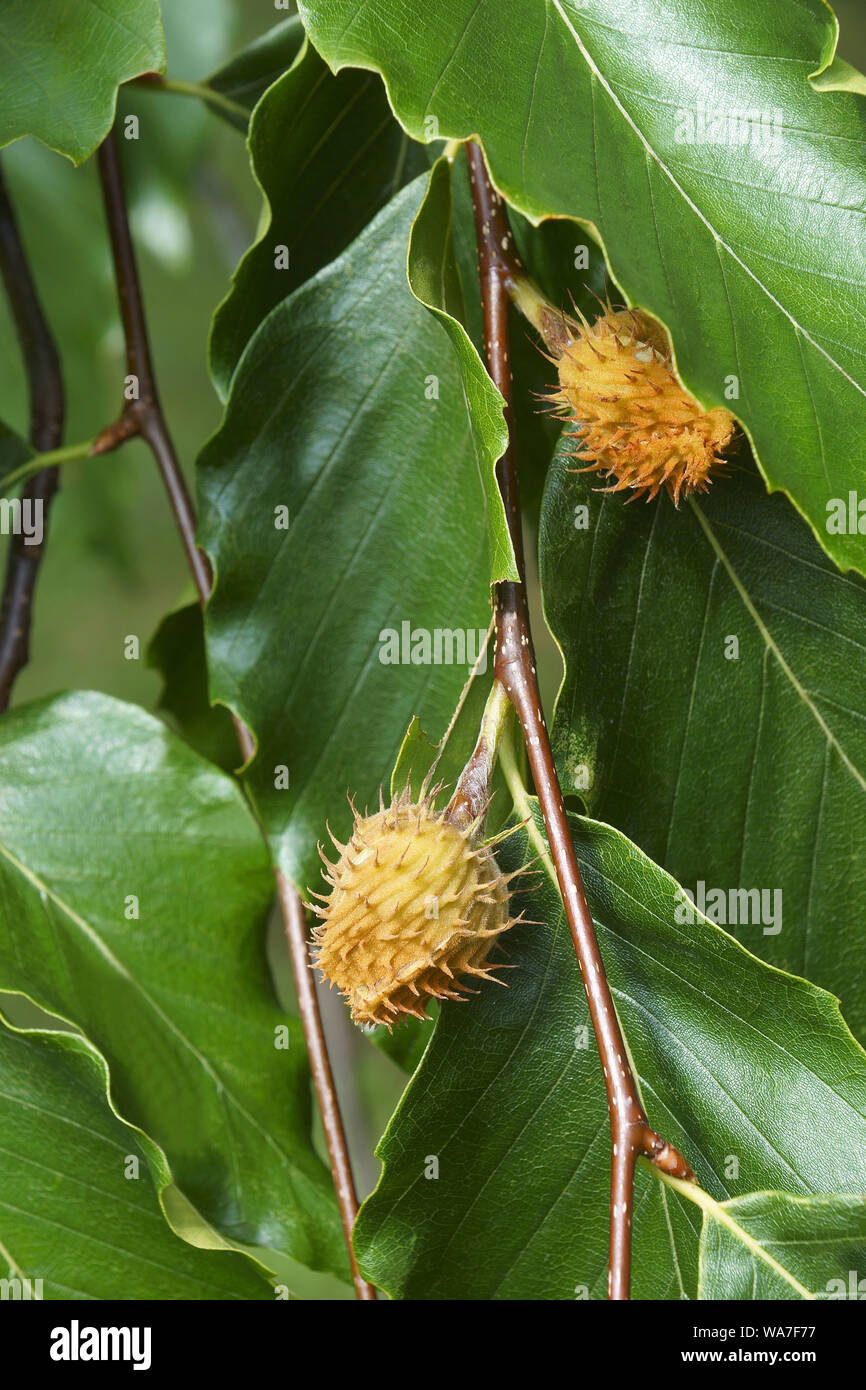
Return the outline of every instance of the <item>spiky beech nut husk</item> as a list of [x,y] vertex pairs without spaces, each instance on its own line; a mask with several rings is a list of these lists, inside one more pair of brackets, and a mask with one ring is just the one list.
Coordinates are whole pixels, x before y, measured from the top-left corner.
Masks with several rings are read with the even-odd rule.
[[393,1025],[406,1015],[422,1017],[431,997],[459,999],[470,990],[466,979],[494,979],[488,958],[493,942],[516,921],[509,916],[508,875],[501,874],[488,844],[476,842],[478,824],[462,828],[435,810],[432,795],[414,804],[406,794],[372,815],[356,815],[351,838],[345,846],[332,837],[340,855],[332,865],[322,852],[330,894],[318,896],[325,906],[313,908],[322,919],[314,930],[318,967],[349,1003],[356,1023]]
[[654,499],[663,485],[677,506],[681,496],[707,490],[712,473],[724,463],[723,451],[734,436],[735,418],[722,407],[705,412],[674,376],[667,337],[656,323],[635,310],[614,311],[609,305],[593,324],[564,316],[564,329],[558,345],[559,388],[550,397],[556,414],[572,421],[579,444],[572,456],[589,462],[582,471],[598,471],[615,481],[603,491],[617,492],[627,489]]

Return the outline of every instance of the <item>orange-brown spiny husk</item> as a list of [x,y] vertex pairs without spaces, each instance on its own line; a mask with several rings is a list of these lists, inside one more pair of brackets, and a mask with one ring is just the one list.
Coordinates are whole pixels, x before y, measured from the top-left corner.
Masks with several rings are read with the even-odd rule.
[[498,937],[517,921],[509,916],[508,875],[501,874],[489,846],[477,842],[479,824],[462,828],[434,810],[434,793],[414,804],[407,793],[372,815],[356,816],[350,841],[344,846],[334,839],[340,857],[335,865],[325,860],[330,892],[314,910],[322,919],[312,934],[318,949],[316,964],[349,1002],[355,1022],[391,1026],[409,1014],[422,1017],[431,997],[457,999],[470,990],[466,978],[492,979],[488,953]]
[[609,304],[593,324],[563,316],[559,331],[549,343],[556,355],[560,387],[550,395],[555,413],[573,422],[573,434],[580,442],[573,456],[587,462],[587,467],[577,471],[596,471],[613,480],[607,491],[631,490],[652,500],[664,485],[676,505],[682,496],[706,490],[713,472],[723,464],[723,451],[734,436],[734,416],[721,407],[707,412],[681,386],[673,373],[667,337],[654,321],[634,310],[613,311]]

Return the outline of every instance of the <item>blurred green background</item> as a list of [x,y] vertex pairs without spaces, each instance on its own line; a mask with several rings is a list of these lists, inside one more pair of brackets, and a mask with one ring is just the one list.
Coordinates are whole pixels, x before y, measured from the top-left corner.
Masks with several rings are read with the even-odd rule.
[[[206,370],[206,345],[212,311],[227,291],[233,267],[254,236],[261,202],[249,171],[243,136],[188,97],[127,87],[121,94],[120,109],[140,116],[140,140],[120,142],[160,394],[182,463],[191,484],[195,454],[219,421],[220,409]],[[15,703],[68,687],[95,688],[152,706],[159,695],[160,679],[143,661],[124,660],[123,638],[138,634],[142,651],[163,614],[175,604],[188,581],[184,560],[152,458],[137,440],[105,459],[66,465],[51,516],[50,539],[40,577],[29,665],[16,683]],[[79,168],[28,139],[3,151],[3,164],[49,322],[60,344],[67,397],[66,443],[89,438],[119,413],[126,366],[94,159]],[[269,0],[163,0],[170,76],[201,80],[250,40],[284,17]],[[0,418],[24,434],[27,428],[27,392],[5,301],[0,309]]]
[[[159,389],[179,456],[192,489],[194,456],[218,423],[221,411],[207,374],[206,349],[211,314],[228,290],[232,270],[255,235],[261,205],[241,134],[187,97],[129,87],[121,93],[120,110],[140,116],[140,139],[121,145]],[[14,703],[69,688],[95,688],[153,708],[160,694],[161,678],[143,660],[147,643],[165,613],[191,592],[181,547],[148,449],[135,441],[103,459],[64,466],[38,588],[29,664],[16,683]],[[79,169],[29,139],[3,151],[2,160],[43,302],[61,350],[67,397],[66,443],[88,439],[119,413],[126,364],[94,160]],[[351,1027],[341,1003],[333,995],[323,1003],[361,1194],[371,1190],[379,1166],[370,1153],[405,1083],[405,1076]],[[286,15],[269,0],[162,0],[170,77],[200,81]],[[0,419],[26,435],[28,396],[6,302],[0,303]],[[839,0],[840,56],[866,70],[866,2]],[[280,1263],[281,1273],[301,1297],[353,1297],[349,1288]],[[270,945],[280,992],[291,990],[277,926]],[[548,651],[547,700],[556,688],[557,664],[552,642]],[[143,659],[124,660],[124,638],[137,634]],[[781,8],[798,0],[776,0]]]

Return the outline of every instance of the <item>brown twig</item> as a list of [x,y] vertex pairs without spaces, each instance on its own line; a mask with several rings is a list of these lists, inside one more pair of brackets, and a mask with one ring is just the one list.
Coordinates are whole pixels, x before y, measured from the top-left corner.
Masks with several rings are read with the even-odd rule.
[[[111,133],[99,149],[99,166],[125,339],[128,375],[137,379],[138,398],[127,402],[119,419],[100,434],[91,452],[106,453],[133,435],[140,435],[149,444],[161,472],[202,606],[211,594],[212,578],[208,559],[195,543],[196,517],[157,394],[140,283],[130,232],[116,140]],[[360,1275],[352,1245],[351,1234],[358,1208],[350,1161],[314,985],[307,945],[307,922],[301,898],[292,884],[276,869],[277,890],[293,968],[301,1018],[357,1297],[363,1300],[375,1300],[375,1291]],[[256,750],[250,732],[237,717],[235,726],[242,755],[247,762]]]
[[[346,1139],[322,1024],[318,1000],[307,948],[307,921],[301,898],[289,880],[277,868],[276,875],[278,893],[295,978],[299,1013],[307,1042],[312,1075],[318,1099],[331,1168],[357,1297],[362,1300],[375,1300],[375,1291],[363,1278],[358,1267],[352,1241],[352,1230],[357,1211],[357,1201]],[[321,1044],[311,1045],[311,1039],[321,1039]]]
[[[22,351],[28,386],[30,416],[29,435],[32,446],[40,452],[56,449],[61,444],[64,414],[64,394],[59,354],[42,309],[37,289],[28,263],[4,177],[0,171],[0,269]],[[37,544],[27,544],[23,531],[10,537],[0,616],[0,712],[6,711],[15,679],[29,660],[29,640],[36,584],[45,546],[48,514],[59,483],[58,467],[46,467],[30,478],[22,489],[21,503],[41,512],[42,537]]]
[[644,1155],[665,1172],[688,1180],[695,1176],[678,1152],[651,1129],[639,1096],[605,971],[583,886],[541,706],[526,597],[518,481],[513,442],[512,381],[508,356],[510,287],[522,274],[502,201],[491,184],[480,147],[470,142],[466,147],[474,210],[484,324],[485,351],[490,375],[504,399],[509,445],[496,470],[522,582],[498,584],[496,590],[496,674],[516,709],[586,993],[602,1063],[610,1117],[612,1152],[610,1222],[609,1297],[616,1300],[629,1297],[632,1213],[635,1166],[638,1155]]
[[140,435],[149,444],[160,470],[184,546],[192,575],[202,603],[209,597],[211,582],[210,568],[206,557],[195,544],[195,514],[157,395],[137,266],[131,239],[117,145],[114,134],[110,133],[99,149],[98,156],[103,195],[112,248],[120,309],[126,345],[127,370],[137,397],[127,400],[119,420],[102,432],[92,448],[93,455],[108,452],[133,435]]

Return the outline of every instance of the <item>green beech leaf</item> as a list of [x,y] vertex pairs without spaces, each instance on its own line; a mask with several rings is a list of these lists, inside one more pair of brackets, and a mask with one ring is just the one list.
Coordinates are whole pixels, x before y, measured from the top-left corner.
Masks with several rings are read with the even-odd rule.
[[165,48],[158,0],[52,0],[50,7],[35,5],[29,0],[5,0],[0,9],[0,146],[30,134],[80,165],[106,136],[114,120],[117,85],[147,71],[163,71],[165,63]]
[[[297,15],[292,15],[274,26],[254,41],[207,79],[206,85],[231,101],[251,112],[263,94],[291,65],[304,41],[304,30]],[[239,116],[230,120],[246,134],[248,122]],[[225,114],[227,108],[215,104],[213,110],[219,114]]]
[[244,1254],[224,1248],[197,1248],[173,1233],[160,1203],[172,1180],[164,1154],[147,1136],[119,1118],[108,1097],[109,1078],[103,1057],[85,1039],[65,1033],[14,1030],[0,1017],[0,1113],[2,1196],[0,1203],[0,1264],[4,1278],[21,1281],[20,1294],[59,1300],[98,1299],[257,1300],[274,1298],[263,1269]]
[[767,484],[790,493],[839,567],[866,570],[866,545],[859,531],[834,532],[827,505],[862,487],[862,440],[866,423],[866,374],[861,339],[866,310],[866,266],[863,96],[858,90],[815,90],[808,79],[830,68],[836,41],[836,20],[822,0],[779,6],[775,0],[730,0],[722,6],[672,0],[446,0],[435,8],[416,0],[394,6],[390,0],[301,0],[299,10],[314,43],[332,67],[359,66],[382,72],[398,118],[415,138],[480,136],[496,182],[513,204],[533,219],[566,215],[592,223],[603,239],[613,272],[626,294],[670,326],[683,381],[707,407],[730,407],[748,429]]
[[[238,712],[258,740],[259,752],[248,781],[285,873],[304,887],[319,883],[317,840],[325,838],[326,817],[337,835],[352,824],[345,793],[350,789],[363,809],[387,784],[409,722],[415,714],[434,741],[445,731],[490,622],[489,583],[506,572],[505,523],[500,501],[492,498],[492,470],[477,458],[478,422],[470,427],[460,362],[442,324],[415,299],[406,281],[406,253],[426,181],[422,178],[402,191],[341,257],[276,308],[257,330],[234,377],[224,424],[199,457],[200,540],[215,562],[216,586],[205,617],[212,696]],[[500,424],[493,412],[482,420],[488,464],[498,449]]]
[[841,1299],[862,1297],[866,1285],[860,1283],[860,1274],[866,1265],[866,1196],[840,1196],[794,1197],[780,1192],[763,1192],[729,1200],[705,1216],[700,1249],[700,1298],[714,1300]]
[[194,1206],[221,1232],[237,1242],[271,1245],[310,1265],[345,1274],[345,1255],[328,1174],[311,1147],[309,1078],[300,1023],[277,1008],[265,960],[264,927],[273,889],[264,844],[233,780],[199,758],[152,716],[104,695],[78,692],[14,709],[0,721],[0,988],[20,992],[76,1025],[103,1052],[111,1071],[113,1097],[122,1116],[143,1128],[165,1151],[177,1182]]
[[766,496],[756,475],[739,465],[694,505],[675,510],[667,498],[630,505],[597,490],[597,480],[568,471],[572,461],[560,454],[551,471],[544,500],[540,550],[546,614],[565,657],[566,675],[555,713],[553,743],[564,788],[581,796],[592,815],[616,824],[693,893],[703,892],[707,912],[762,957],[839,994],[846,1018],[857,1034],[866,1037],[866,985],[863,981],[861,924],[866,907],[866,586],[857,575],[839,575],[786,498]]
[[[541,925],[519,925],[505,939],[508,990],[486,983],[468,1004],[444,1004],[434,1037],[378,1148],[384,1167],[378,1188],[361,1209],[354,1237],[366,1275],[394,1296],[433,1299],[606,1298],[609,1131],[602,1078],[581,980],[558,892],[546,872],[520,903]],[[704,917],[685,927],[676,922],[677,884],[612,827],[573,818],[575,844],[605,963],[651,1121],[688,1158],[707,1194],[717,1202],[764,1187],[796,1194],[862,1192],[866,1178],[866,1057],[845,1026],[831,997],[811,984],[765,966]],[[634,1296],[651,1299],[697,1297],[700,1208],[640,1166],[634,1218]],[[540,839],[536,810],[531,843],[521,831],[497,852],[504,869],[526,863]]]
[[409,1018],[397,1029],[389,1033],[386,1028],[378,1027],[370,1034],[372,1042],[409,1075],[415,1071],[430,1041],[438,1012],[438,1004],[434,1001],[428,1006],[424,1020]]
[[163,619],[148,646],[146,663],[157,669],[165,680],[157,708],[197,752],[226,771],[234,772],[242,762],[235,729],[229,712],[224,707],[211,705],[209,701],[203,618],[200,604],[196,601],[177,607]]
[[491,562],[493,577],[519,578],[505,522],[494,466],[507,448],[508,436],[503,414],[504,401],[491,380],[464,325],[465,305],[452,240],[452,187],[449,161],[441,158],[431,171],[428,189],[412,229],[408,257],[408,280],[415,297],[435,314],[451,339],[460,368],[478,471],[484,484],[493,551]]
[[388,199],[423,167],[424,156],[393,119],[379,81],[367,73],[352,71],[334,77],[316,51],[306,44],[292,68],[272,86],[252,116],[249,141],[252,169],[265,198],[264,230],[235,270],[231,292],[215,313],[210,342],[210,366],[217,389],[225,400],[233,371],[250,337],[272,308],[346,248]]
[[840,57],[835,56],[829,65],[818,73],[810,75],[810,80],[814,88],[819,91],[851,91],[866,95],[866,77]]

